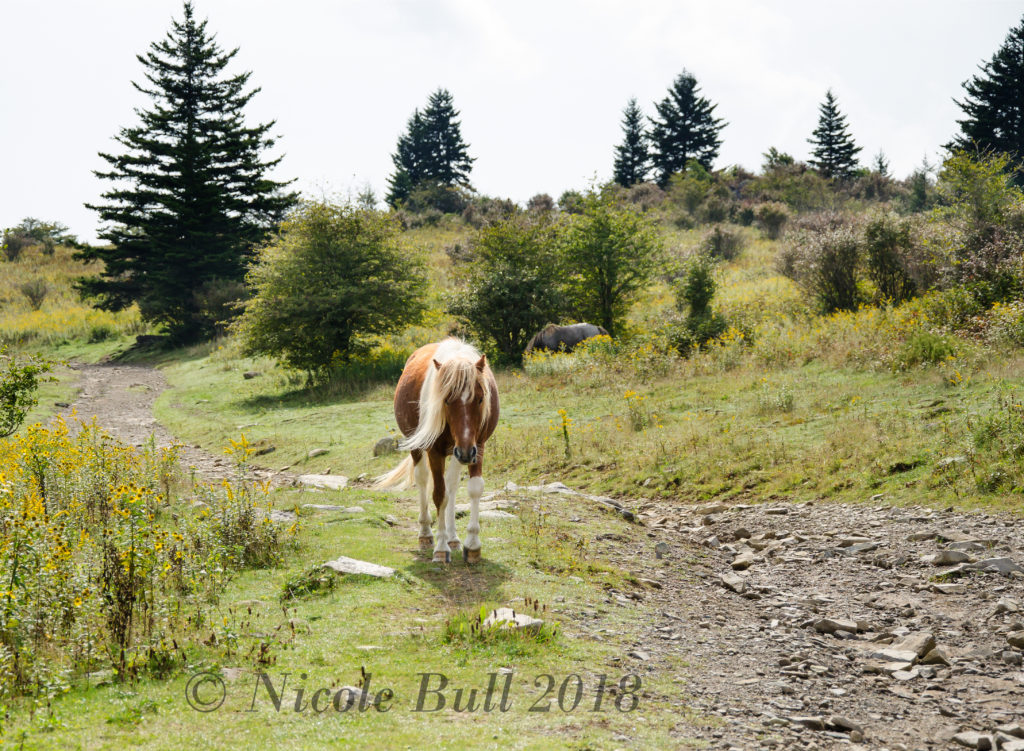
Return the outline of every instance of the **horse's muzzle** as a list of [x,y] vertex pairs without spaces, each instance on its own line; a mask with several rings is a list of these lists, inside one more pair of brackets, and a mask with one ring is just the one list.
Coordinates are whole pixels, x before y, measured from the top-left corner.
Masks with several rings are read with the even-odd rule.
[[463,464],[470,465],[477,463],[478,453],[478,448],[474,445],[467,451],[463,451],[460,447],[456,446],[454,449],[453,454],[456,459]]

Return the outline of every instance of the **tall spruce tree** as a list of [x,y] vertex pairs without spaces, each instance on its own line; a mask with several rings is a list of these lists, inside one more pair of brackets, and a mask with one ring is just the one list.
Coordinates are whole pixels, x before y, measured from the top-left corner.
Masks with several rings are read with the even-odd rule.
[[698,95],[699,87],[694,76],[685,70],[674,80],[666,97],[654,106],[660,118],[652,118],[650,139],[653,146],[651,158],[658,175],[658,184],[665,188],[672,174],[684,171],[690,159],[695,159],[708,171],[717,156],[721,142],[718,134],[726,124],[723,120],[714,117],[713,113],[717,105]]
[[948,149],[966,149],[1007,153],[1019,165],[1024,159],[1024,19],[1021,24],[1010,30],[1003,44],[990,61],[980,66],[981,74],[974,76],[963,84],[967,95],[962,102],[954,100],[967,117],[958,121],[962,132],[946,145]]
[[443,88],[432,93],[423,111],[415,110],[408,122],[406,130],[398,139],[396,150],[392,157],[396,172],[389,178],[389,191],[386,201],[393,207],[408,199],[414,190],[421,188],[470,188],[469,176],[474,159],[468,156],[468,146],[461,136],[461,124],[458,120],[459,113],[454,107],[452,95]]
[[808,142],[815,146],[809,163],[827,178],[845,179],[851,176],[858,165],[856,155],[863,149],[857,146],[847,130],[846,119],[839,111],[836,99],[830,88],[826,93],[825,101],[820,105],[819,123]]
[[82,260],[101,260],[105,267],[99,275],[81,280],[78,288],[104,310],[120,310],[137,301],[144,320],[163,324],[176,341],[194,340],[212,332],[214,325],[203,295],[216,297],[218,286],[241,283],[252,247],[263,240],[298,198],[284,188],[289,184],[272,180],[266,174],[280,159],[261,161],[261,153],[275,144],[268,134],[274,122],[248,127],[243,122],[243,108],[260,89],[245,90],[251,73],[221,76],[238,48],[225,53],[206,30],[206,21],[196,22],[192,4],[185,1],[183,21],[173,21],[171,31],[138,59],[144,67],[147,84],[132,84],[154,101],[149,109],[137,109],[141,124],[123,129],[114,139],[127,150],[123,155],[99,154],[111,167],[95,175],[115,185],[102,195],[106,203],[88,206],[106,223],[100,234],[112,247],[88,248],[77,255]]
[[647,136],[644,129],[643,116],[635,98],[631,98],[623,112],[622,128],[623,132],[623,142],[615,148],[614,172],[613,179],[625,188],[647,180],[650,160],[647,143]]

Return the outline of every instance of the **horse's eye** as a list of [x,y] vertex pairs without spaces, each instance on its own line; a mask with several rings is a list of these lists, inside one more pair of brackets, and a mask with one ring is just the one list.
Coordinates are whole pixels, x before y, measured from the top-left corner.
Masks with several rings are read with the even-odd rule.
[[477,398],[477,404],[482,404],[483,400],[483,398],[482,396]]

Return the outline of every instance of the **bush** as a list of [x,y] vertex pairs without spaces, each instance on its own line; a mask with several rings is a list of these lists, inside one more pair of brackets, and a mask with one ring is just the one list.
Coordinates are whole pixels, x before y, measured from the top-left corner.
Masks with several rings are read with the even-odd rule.
[[731,261],[737,257],[745,245],[745,239],[742,233],[718,223],[703,236],[700,245],[701,251],[715,258]]
[[30,305],[33,310],[39,310],[49,291],[49,287],[44,280],[40,278],[35,278],[20,285],[19,289],[29,302]]
[[411,191],[403,206],[408,211],[414,213],[439,215],[437,214],[461,213],[469,205],[469,200],[460,188],[447,185],[421,183]]
[[231,321],[239,315],[242,301],[248,296],[248,289],[244,283],[235,281],[214,279],[206,282],[193,292],[194,308],[197,315],[197,325],[203,324],[213,335],[220,336],[226,333]]
[[753,210],[753,217],[768,239],[774,240],[779,238],[785,225],[792,215],[785,204],[778,202],[769,202],[757,205]]
[[907,368],[923,363],[933,364],[941,362],[956,354],[956,347],[952,340],[947,337],[928,331],[919,331],[911,336],[905,343],[899,359],[900,364]]
[[543,214],[552,212],[555,208],[555,203],[553,198],[545,193],[535,195],[528,200],[527,205],[527,211],[536,214]]
[[629,203],[634,205],[642,211],[647,211],[658,207],[664,202],[666,195],[664,191],[655,183],[646,182],[636,184],[632,186],[625,191],[625,200]]
[[511,199],[500,199],[483,196],[473,197],[462,213],[462,218],[469,225],[478,229],[491,224],[507,220],[519,214],[519,209]]
[[864,237],[868,274],[883,299],[898,304],[914,296],[919,290],[909,271],[914,259],[915,244],[911,222],[891,214],[883,214],[868,222],[865,228]]
[[858,274],[861,261],[862,241],[857,231],[843,215],[831,212],[805,218],[795,223],[794,231],[787,233],[787,243],[776,261],[780,272],[795,280],[815,302],[822,313],[856,309],[862,298],[862,293],[858,283]]
[[662,255],[660,239],[644,216],[632,208],[616,204],[612,196],[600,193],[591,193],[586,196],[582,213],[574,216],[559,238],[567,300],[576,318],[603,326],[614,337],[634,296],[648,281],[660,265]]
[[568,190],[563,192],[558,201],[558,207],[563,213],[572,214],[577,214],[582,213],[585,204],[583,194],[578,191],[572,190]]
[[278,237],[260,250],[258,257],[247,278],[254,296],[245,303],[245,312],[236,323],[246,353],[276,356],[288,365],[322,377],[335,359],[346,360],[352,353],[366,349],[370,337],[395,331],[417,320],[424,309],[423,296],[425,273],[420,261],[397,243],[397,224],[386,214],[325,203],[311,203],[284,224]]
[[536,332],[550,321],[558,320],[564,307],[564,299],[560,291],[556,257],[554,253],[556,225],[542,219],[515,218],[494,224],[482,230],[473,243],[473,262],[466,267],[459,288],[448,300],[448,311],[475,335],[498,362],[518,365],[528,342]]
[[47,379],[45,375],[51,370],[52,364],[31,356],[27,361],[18,362],[13,356],[5,355],[5,348],[0,348],[0,359],[6,359],[6,369],[0,372],[0,438],[11,436],[21,425],[27,413],[37,402],[35,394],[40,382]]
[[33,240],[18,229],[12,229],[4,230],[3,237],[3,253],[9,262],[15,262],[20,258],[24,250],[33,244]]
[[718,338],[727,330],[728,325],[724,317],[712,311],[711,304],[716,290],[713,262],[706,256],[698,255],[691,259],[683,276],[676,284],[676,307],[679,314],[686,313],[684,318],[677,317],[668,324],[668,335],[671,344],[679,353],[685,355],[693,349],[704,346],[707,342]]

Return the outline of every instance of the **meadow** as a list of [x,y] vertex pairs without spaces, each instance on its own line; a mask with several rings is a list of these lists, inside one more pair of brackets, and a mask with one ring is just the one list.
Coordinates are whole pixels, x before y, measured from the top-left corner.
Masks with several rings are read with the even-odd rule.
[[[626,563],[598,553],[597,535],[617,535],[644,549],[645,531],[594,505],[524,490],[501,491],[519,505],[514,517],[483,522],[484,563],[437,568],[416,551],[412,494],[374,493],[364,481],[392,467],[400,457],[372,455],[378,439],[396,434],[391,402],[395,381],[411,348],[454,330],[442,302],[453,288],[459,247],[470,244],[474,229],[449,219],[404,231],[401,242],[430,260],[431,310],[421,324],[386,339],[318,383],[267,358],[246,357],[234,336],[170,352],[130,347],[134,335],[150,332],[133,312],[97,313],[75,298],[69,284],[80,273],[66,249],[4,265],[0,340],[18,350],[89,362],[109,358],[159,367],[171,385],[155,401],[154,414],[181,442],[289,473],[341,473],[357,482],[342,492],[248,486],[241,475],[218,488],[197,485],[152,446],[110,449],[139,476],[131,493],[121,477],[99,495],[130,515],[135,492],[147,541],[145,579],[153,627],[124,651],[112,650],[101,591],[83,582],[102,577],[103,550],[87,511],[94,464],[75,462],[83,447],[104,441],[98,425],[72,437],[63,426],[31,427],[3,444],[6,498],[11,514],[40,502],[31,457],[47,456],[69,494],[63,522],[46,508],[47,523],[32,528],[41,550],[57,534],[68,553],[34,612],[69,610],[100,639],[92,648],[75,630],[31,632],[35,673],[9,673],[3,736],[28,748],[166,748],[168,740],[224,747],[239,743],[319,749],[327,737],[338,747],[395,747],[433,743],[458,747],[603,748],[674,740],[701,746],[700,728],[716,720],[687,711],[684,654],[666,670],[645,673],[638,714],[620,710],[636,662],[625,658],[658,604],[624,600],[622,593],[644,589]],[[1024,481],[1021,306],[1001,303],[963,322],[950,295],[931,292],[901,305],[865,305],[856,310],[818,316],[796,283],[776,271],[774,260],[786,243],[750,226],[728,226],[742,246],[734,258],[716,263],[714,308],[731,324],[722,337],[683,357],[656,333],[676,304],[668,275],[655,280],[633,303],[623,336],[595,339],[571,354],[539,354],[497,373],[503,416],[484,458],[485,491],[554,482],[619,499],[634,510],[649,501],[677,503],[799,501],[1017,510]],[[273,509],[296,514],[267,559],[238,563],[213,523],[240,493],[251,493],[242,509]],[[511,671],[515,710],[487,715],[449,711],[413,713],[423,671],[444,673],[452,686],[481,689],[501,670]],[[290,712],[297,691],[336,690],[363,681],[395,691],[394,712]],[[549,676],[583,683],[581,707],[595,705],[602,673],[618,687],[603,710],[527,712]],[[481,612],[504,605],[538,612],[549,625],[533,638],[478,628]],[[186,705],[190,677],[204,671],[225,677],[226,704],[216,712],[196,712]],[[319,565],[340,555],[394,567],[398,574],[387,580],[324,577]],[[191,537],[190,587],[172,589],[161,574],[174,534]],[[703,242],[704,232],[664,221],[658,225],[671,265],[684,260]],[[32,418],[42,420],[74,396],[75,372],[65,367],[44,390]],[[18,287],[39,275],[53,288],[36,312]],[[289,682],[278,710],[257,676]],[[687,558],[665,561],[665,572],[686,577]],[[315,511],[310,504],[361,508],[359,512]],[[251,524],[238,539],[260,538],[260,524]]]

